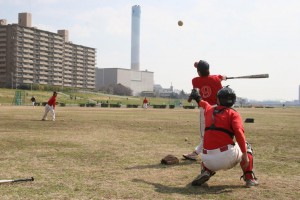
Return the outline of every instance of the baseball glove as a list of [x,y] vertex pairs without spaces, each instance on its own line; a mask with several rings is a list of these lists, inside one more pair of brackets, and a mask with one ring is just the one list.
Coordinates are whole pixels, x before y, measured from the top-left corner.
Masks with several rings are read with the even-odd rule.
[[179,163],[179,159],[176,157],[172,155],[168,155],[161,160],[161,164],[169,165],[178,164]]
[[197,88],[193,88],[195,89],[192,89],[192,91],[188,99],[188,102],[192,102],[190,101],[195,100],[198,104],[200,102],[201,98],[200,93],[199,95],[199,90]]

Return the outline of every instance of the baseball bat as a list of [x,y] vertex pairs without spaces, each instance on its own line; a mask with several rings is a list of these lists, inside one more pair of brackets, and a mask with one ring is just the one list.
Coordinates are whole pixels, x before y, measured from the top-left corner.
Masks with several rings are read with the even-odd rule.
[[269,74],[256,74],[258,75],[253,75],[243,76],[231,77],[227,77],[227,79],[248,79],[263,78],[269,78]]
[[18,179],[10,180],[0,180],[0,184],[5,183],[10,183],[21,182],[34,181],[34,177],[29,178]]

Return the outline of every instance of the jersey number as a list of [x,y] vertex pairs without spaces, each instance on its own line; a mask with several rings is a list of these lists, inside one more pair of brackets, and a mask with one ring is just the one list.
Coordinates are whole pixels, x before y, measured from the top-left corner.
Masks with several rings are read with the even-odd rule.
[[210,97],[210,96],[212,92],[210,87],[208,86],[204,86],[201,88],[202,98],[206,98]]

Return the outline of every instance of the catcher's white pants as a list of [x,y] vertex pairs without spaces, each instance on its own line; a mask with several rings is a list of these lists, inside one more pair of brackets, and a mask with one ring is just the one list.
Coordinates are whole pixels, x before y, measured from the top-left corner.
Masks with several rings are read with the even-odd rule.
[[45,108],[45,112],[43,118],[45,120],[47,116],[47,115],[49,111],[52,115],[53,121],[55,121],[55,111],[53,107],[54,106],[51,106],[47,104],[46,104]]
[[201,158],[203,163],[209,170],[214,171],[231,169],[239,163],[241,162],[242,158],[242,153],[238,144],[236,142],[235,145],[228,145],[228,150],[221,152],[220,149],[208,150],[203,150],[207,153],[205,155],[203,151]]
[[201,106],[200,109],[200,124],[199,122],[200,126],[200,143],[195,149],[196,153],[198,154],[202,153],[203,147],[203,141],[205,130],[205,121],[204,110]]
[[144,109],[147,109],[148,105],[148,103],[144,103],[143,106]]

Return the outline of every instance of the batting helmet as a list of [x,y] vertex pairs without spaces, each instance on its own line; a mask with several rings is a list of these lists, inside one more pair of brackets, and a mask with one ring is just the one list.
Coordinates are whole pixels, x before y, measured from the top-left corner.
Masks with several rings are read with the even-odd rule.
[[206,61],[202,60],[200,60],[197,65],[197,69],[198,71],[202,71],[209,70],[209,65]]
[[221,106],[232,107],[233,105],[236,101],[236,95],[234,91],[230,88],[228,87],[230,86],[226,86],[219,90],[217,94],[217,98],[219,99],[219,103]]

